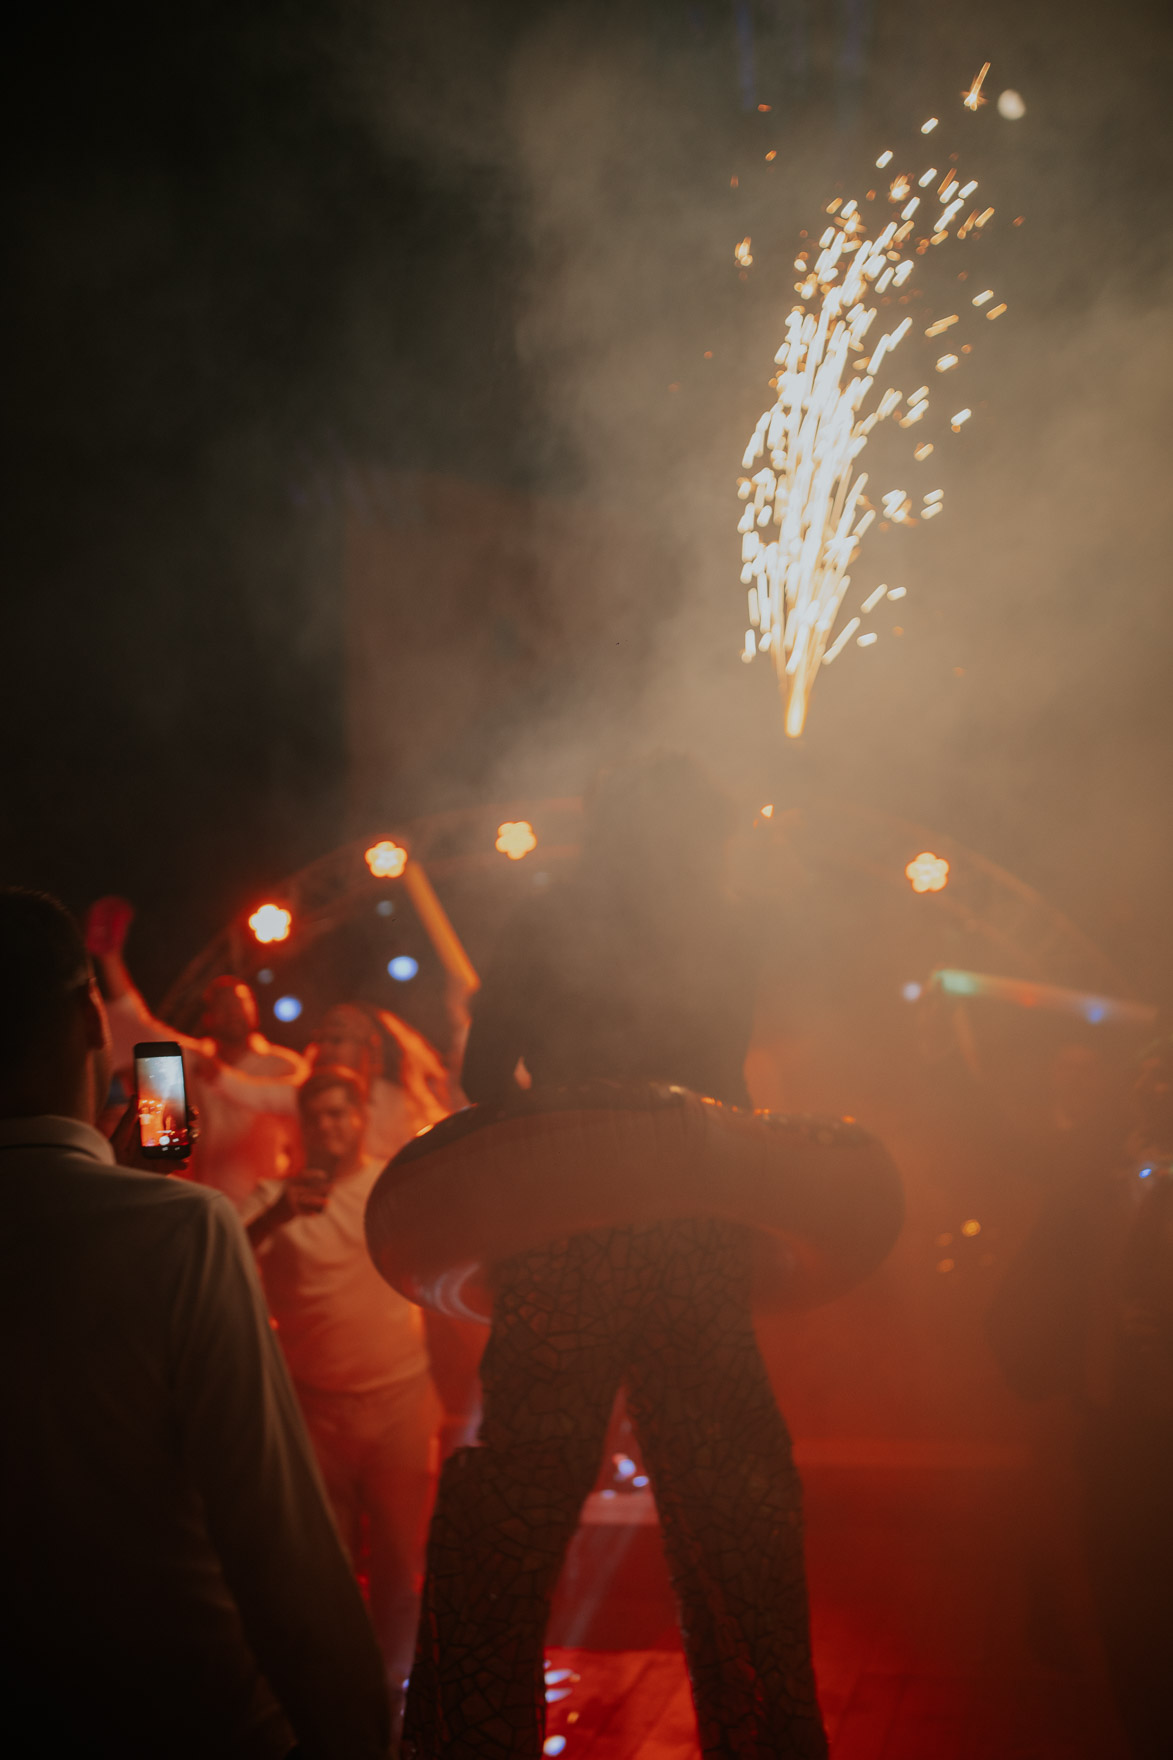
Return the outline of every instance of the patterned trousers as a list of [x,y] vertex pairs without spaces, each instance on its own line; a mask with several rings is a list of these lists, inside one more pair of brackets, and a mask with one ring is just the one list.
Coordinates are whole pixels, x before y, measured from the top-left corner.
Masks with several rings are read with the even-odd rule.
[[484,1414],[479,1446],[458,1451],[444,1466],[430,1537],[418,1650],[408,1695],[403,1751],[417,1760],[540,1760],[545,1729],[544,1640],[552,1591],[600,1459],[615,1394],[622,1383],[651,1478],[679,1611],[705,1760],[820,1760],[827,1752],[811,1666],[799,1485],[787,1433],[756,1346],[749,1303],[750,1235],[732,1224],[703,1219],[598,1231],[513,1259],[500,1272],[492,1332],[482,1367]]

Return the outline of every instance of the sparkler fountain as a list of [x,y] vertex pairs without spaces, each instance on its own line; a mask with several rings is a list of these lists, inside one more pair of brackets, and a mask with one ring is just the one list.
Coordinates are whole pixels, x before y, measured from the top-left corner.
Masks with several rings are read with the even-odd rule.
[[[878,508],[865,493],[870,478],[856,466],[877,424],[893,419],[903,431],[918,425],[930,411],[929,383],[909,394],[883,382],[886,361],[915,328],[912,312],[873,341],[870,336],[882,303],[910,303],[918,261],[952,237],[961,242],[980,235],[995,211],[974,204],[977,180],[963,178],[951,153],[942,172],[934,166],[892,175],[883,205],[894,214],[870,237],[864,210],[883,195],[869,189],[864,199],[831,200],[817,256],[804,249],[794,262],[801,275],[771,384],[778,396],[759,419],[744,455],[739,483],[742,583],[748,590],[748,622],[742,659],[769,653],[785,700],[785,732],[796,739],[803,731],[815,680],[854,636],[861,647],[876,642],[875,632],[855,633],[882,600],[903,598],[905,589],[881,584],[869,590],[855,614],[835,630],[863,538],[879,516],[881,529],[918,524],[942,512],[943,490],[927,490],[918,509],[902,487],[881,493]],[[967,301],[974,316],[996,319],[1007,309],[988,288]],[[961,98],[970,113],[981,107],[988,62]],[[963,321],[956,310],[931,322],[922,333],[930,342]],[[957,367],[973,345],[938,356],[930,370],[942,374]],[[932,440],[912,444],[912,461],[922,463],[935,451]],[[973,413],[961,407],[948,424],[956,434]],[[935,195],[941,207],[930,228],[917,221],[920,211],[932,213]],[[739,264],[752,263],[748,237],[734,252]],[[874,163],[883,172],[892,166],[895,154],[888,149]],[[931,137],[939,122],[930,117],[919,133]]]

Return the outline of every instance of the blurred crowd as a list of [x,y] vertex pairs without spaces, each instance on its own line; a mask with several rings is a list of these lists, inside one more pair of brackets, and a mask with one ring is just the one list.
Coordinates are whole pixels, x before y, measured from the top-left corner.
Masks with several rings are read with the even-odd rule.
[[134,913],[128,901],[113,897],[98,900],[86,915],[85,938],[106,1007],[111,1036],[112,1114],[134,1090],[134,1045],[170,1041],[182,1047],[187,1094],[198,1122],[184,1176],[223,1193],[239,1214],[256,1257],[270,1313],[337,1521],[366,1593],[394,1704],[401,1701],[413,1654],[424,1543],[440,1460],[475,1430],[477,1332],[411,1304],[381,1279],[367,1251],[364,1224],[367,1199],[378,1174],[407,1141],[463,1103],[458,1074],[421,1033],[391,1012],[360,1003],[335,1005],[324,1014],[304,1056],[260,1033],[256,995],[243,979],[227,973],[211,981],[202,997],[201,1037],[194,1037],[153,1016],[129,972],[123,951]]

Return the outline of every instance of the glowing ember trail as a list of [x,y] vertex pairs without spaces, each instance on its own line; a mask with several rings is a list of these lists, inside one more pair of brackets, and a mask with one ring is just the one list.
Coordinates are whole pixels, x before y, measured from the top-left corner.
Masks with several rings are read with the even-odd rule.
[[[742,659],[769,652],[785,699],[785,733],[801,735],[818,669],[832,663],[885,593],[873,590],[837,634],[835,628],[864,535],[878,518],[883,530],[912,526],[943,511],[943,491],[925,492],[919,514],[903,488],[865,496],[868,476],[856,466],[876,426],[891,417],[900,429],[910,428],[930,412],[929,384],[908,395],[886,384],[889,358],[912,332],[918,344],[950,331],[951,352],[928,355],[928,375],[952,372],[971,352],[964,323],[1001,314],[1005,304],[983,313],[992,288],[964,302],[965,319],[948,305],[934,322],[909,314],[874,335],[880,304],[908,304],[924,290],[909,285],[920,258],[948,238],[978,237],[995,210],[969,207],[978,184],[947,168],[934,192],[939,166],[957,162],[937,144],[935,161],[921,170],[893,170],[886,188],[866,192],[880,212],[871,236],[858,200],[836,198],[825,207],[828,221],[815,249],[799,253],[797,295],[776,361],[776,402],[760,416],[742,461],[739,483],[742,584],[748,589],[748,621]],[[923,464],[935,447],[919,430],[909,448],[912,464]],[[965,109],[977,111],[988,63],[962,96]],[[972,414],[964,407],[947,424],[956,435]],[[751,260],[747,238],[735,251],[740,264]],[[874,162],[881,170],[894,162],[889,148]],[[855,645],[871,646],[878,636],[865,630]],[[919,133],[935,132],[934,118]],[[928,141],[911,151],[927,153]]]

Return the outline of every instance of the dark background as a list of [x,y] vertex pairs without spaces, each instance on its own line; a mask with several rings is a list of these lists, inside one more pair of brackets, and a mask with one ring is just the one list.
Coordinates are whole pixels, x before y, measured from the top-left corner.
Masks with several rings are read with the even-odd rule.
[[[356,470],[434,470],[555,496],[615,499],[606,401],[619,334],[647,339],[621,380],[635,422],[648,421],[638,494],[664,517],[664,485],[700,468],[723,499],[710,565],[645,604],[647,728],[670,736],[676,723],[653,705],[703,672],[713,754],[732,779],[747,745],[746,787],[785,791],[790,778],[939,826],[1040,887],[1114,954],[1143,992],[1167,1001],[1173,982],[1168,910],[1170,753],[1167,423],[1170,18],[1166,7],[899,0],[389,4],[51,8],[26,16],[8,54],[3,771],[0,830],[3,878],[51,887],[76,907],[111,889],[139,902],[132,962],[152,995],[226,917],[354,829],[345,822],[343,527]],[[984,136],[988,178],[1029,221],[999,264],[1013,307],[983,370],[988,420],[949,495],[959,517],[924,530],[906,642],[852,657],[820,683],[803,754],[783,751],[768,669],[737,667],[742,619],[728,494],[790,293],[784,270],[798,230],[895,128],[944,107],[987,58],[990,90],[1021,89],[1028,117]],[[510,710],[404,789],[400,812],[508,795],[512,769],[556,793],[580,788],[618,710],[602,689],[573,738]],[[761,240],[751,281],[738,281],[730,246],[748,231]],[[579,656],[585,692],[604,674],[589,647]],[[542,767],[513,761],[541,746]]]

